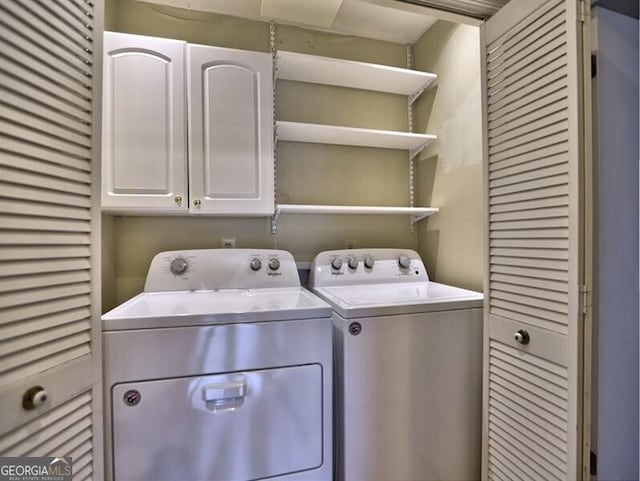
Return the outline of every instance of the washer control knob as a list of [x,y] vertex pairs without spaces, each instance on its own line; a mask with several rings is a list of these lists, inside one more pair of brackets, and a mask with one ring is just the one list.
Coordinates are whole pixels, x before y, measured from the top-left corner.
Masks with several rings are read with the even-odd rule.
[[358,265],[358,259],[355,257],[350,257],[348,260],[348,265],[350,269],[357,269]]
[[374,266],[374,262],[375,264],[374,258],[369,256],[370,257],[365,257],[364,262],[364,264],[365,268],[370,269],[372,269]]
[[400,255],[398,259],[398,264],[400,268],[405,269],[409,268],[410,266],[411,261],[408,255]]
[[175,275],[181,275],[186,273],[188,269],[189,265],[187,261],[184,258],[178,257],[171,261],[170,266],[170,271]]
[[261,269],[262,265],[262,264],[261,260],[257,258],[253,258],[250,262],[250,267],[252,271],[258,271]]
[[269,261],[269,268],[274,271],[279,269],[280,267],[280,263],[279,259],[275,258],[271,258]]
[[338,270],[342,267],[342,259],[340,258],[335,258],[331,261],[331,265],[333,269]]

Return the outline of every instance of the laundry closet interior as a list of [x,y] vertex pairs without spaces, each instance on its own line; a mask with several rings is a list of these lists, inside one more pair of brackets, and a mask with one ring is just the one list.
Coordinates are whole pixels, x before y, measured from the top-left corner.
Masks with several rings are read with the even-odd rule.
[[[366,139],[358,145],[338,145],[316,141],[287,141],[281,126],[275,148],[275,173],[272,183],[275,193],[275,205],[410,207],[438,208],[438,212],[414,223],[410,214],[317,214],[280,212],[275,221],[273,215],[213,215],[110,208],[103,214],[102,255],[103,312],[141,291],[149,264],[154,254],[171,249],[219,248],[223,239],[235,239],[236,247],[273,248],[289,250],[304,269],[318,252],[333,249],[390,247],[415,249],[422,257],[432,280],[480,291],[483,285],[484,232],[481,119],[480,41],[478,20],[441,12],[442,20],[423,13],[432,11],[400,2],[343,2],[343,29],[347,34],[276,19],[272,23],[235,16],[189,9],[132,0],[108,0],[105,5],[105,31],[181,40],[194,44],[276,54],[284,52],[395,67],[434,74],[438,77],[412,103],[411,132],[435,137],[410,161],[411,152],[419,144],[390,148],[370,147],[376,140]],[[281,79],[276,73],[274,121],[292,122],[409,133],[408,94]],[[258,13],[251,10],[253,2],[247,3],[247,16]],[[361,77],[372,75],[365,70]]]

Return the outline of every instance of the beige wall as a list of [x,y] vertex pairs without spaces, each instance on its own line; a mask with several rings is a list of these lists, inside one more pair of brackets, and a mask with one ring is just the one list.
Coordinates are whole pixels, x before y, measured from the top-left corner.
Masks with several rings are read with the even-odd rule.
[[[236,237],[238,247],[277,248],[290,250],[298,261],[309,261],[320,250],[345,248],[345,240],[355,240],[357,247],[402,247],[418,249],[418,235],[410,233],[408,217],[402,216],[283,216],[279,218],[278,235],[271,235],[269,218],[236,219],[189,217],[124,217],[107,218],[104,228],[104,309],[108,309],[134,295],[142,289],[150,260],[158,252],[171,249],[218,247],[220,237]],[[408,177],[407,156],[405,152],[376,149],[290,143],[281,142],[277,152],[277,200],[283,203],[310,203],[406,206],[408,202]],[[107,30],[181,39],[191,42],[260,51],[269,51],[269,29],[266,23],[152,5],[130,0],[107,0]],[[407,129],[406,97],[282,81],[277,87],[277,119],[399,130]],[[279,26],[277,36],[278,49],[400,66],[404,66],[406,55],[404,45],[308,31],[290,26]]]
[[415,108],[416,132],[438,133],[438,140],[422,153],[416,163],[419,205],[439,207],[440,212],[419,224],[419,250],[434,280],[482,291],[483,281],[484,231],[482,167],[480,60],[478,28],[439,21],[414,45],[414,62],[417,69],[438,73],[438,86],[425,93],[417,102]]

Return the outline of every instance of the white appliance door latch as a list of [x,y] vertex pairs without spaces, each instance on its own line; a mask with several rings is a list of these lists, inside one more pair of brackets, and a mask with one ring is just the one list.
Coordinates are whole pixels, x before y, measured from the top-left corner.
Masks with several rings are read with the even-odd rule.
[[233,410],[239,407],[243,404],[246,393],[246,384],[243,379],[242,381],[236,381],[217,383],[204,385],[202,391],[203,399],[209,409],[215,412]]

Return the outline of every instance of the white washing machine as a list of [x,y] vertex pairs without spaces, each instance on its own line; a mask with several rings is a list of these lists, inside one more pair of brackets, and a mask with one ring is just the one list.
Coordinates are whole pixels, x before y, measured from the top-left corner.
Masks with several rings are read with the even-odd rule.
[[349,481],[458,481],[479,479],[481,470],[482,348],[482,294],[429,281],[425,266],[416,252],[402,249],[356,249],[324,252],[316,257],[311,266],[310,285],[313,291],[332,305],[334,312],[335,371],[336,375],[335,426],[337,479]]
[[115,481],[238,481],[259,480],[332,481],[332,327],[330,306],[300,287],[294,258],[282,250],[211,249],[164,252],[153,258],[143,292],[103,316],[103,330],[107,479]]

